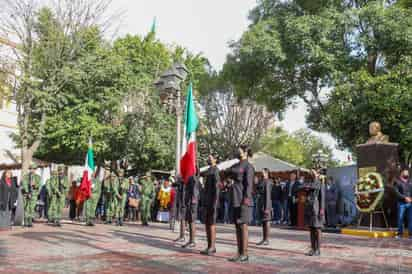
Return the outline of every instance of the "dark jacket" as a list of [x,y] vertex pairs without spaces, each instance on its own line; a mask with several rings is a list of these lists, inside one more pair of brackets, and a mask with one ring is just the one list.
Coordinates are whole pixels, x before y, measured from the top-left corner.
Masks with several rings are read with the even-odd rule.
[[[292,182],[288,181],[286,187],[286,192],[289,198],[297,197],[297,193],[301,187],[303,185],[298,181],[297,180],[293,183],[293,187],[292,185]],[[289,196],[289,192],[290,194],[292,196]],[[289,188],[291,188],[292,186],[292,189]]]
[[252,192],[254,177],[254,169],[252,165],[246,160],[242,160],[230,168],[229,173],[230,176],[234,181],[232,189],[232,207],[240,207],[242,204],[242,202],[250,206],[252,203]]
[[258,205],[259,209],[263,212],[271,209],[272,207],[272,200],[271,198],[273,181],[269,179],[265,180],[261,180],[258,185],[257,187]]
[[405,202],[405,198],[408,197],[412,197],[412,183],[411,181],[405,182],[399,179],[397,179],[394,185],[395,194],[399,202]]
[[202,206],[209,208],[214,208],[214,209],[218,208],[219,200],[220,189],[219,185],[220,181],[219,170],[217,167],[210,167],[207,173],[204,192],[205,195],[204,200],[204,205]]
[[200,183],[197,177],[198,176],[191,176],[188,181],[189,182],[185,185],[184,196],[184,201],[186,209],[191,208],[199,203],[200,193]]
[[1,179],[0,182],[0,210],[2,211],[6,211],[11,210],[14,206],[15,201],[16,202],[17,198],[18,190],[16,186],[15,181],[16,180],[12,179],[11,184],[11,186],[8,185],[5,180]]
[[282,199],[282,188],[280,184],[276,185],[273,185],[272,188],[271,193],[271,197],[272,201],[281,201]]
[[305,224],[311,227],[318,228],[322,228],[325,222],[325,214],[324,216],[325,208],[325,184],[320,182],[318,179],[313,182],[304,184],[300,189],[307,191],[307,197],[305,203],[304,216],[305,214]]

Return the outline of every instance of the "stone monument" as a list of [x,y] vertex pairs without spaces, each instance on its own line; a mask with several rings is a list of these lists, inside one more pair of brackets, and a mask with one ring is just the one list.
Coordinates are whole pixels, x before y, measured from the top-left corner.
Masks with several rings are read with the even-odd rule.
[[397,205],[392,186],[392,179],[397,175],[399,164],[398,143],[389,143],[389,137],[381,132],[381,126],[379,122],[372,122],[369,126],[370,137],[366,144],[358,145],[357,150],[358,180],[367,174],[373,172],[379,173],[382,177],[384,182],[384,193],[383,200],[379,207],[376,210],[384,211],[384,214],[374,214],[371,211],[371,217],[362,219],[361,225],[370,226],[372,220],[375,227],[385,227],[388,225],[391,227],[396,227],[397,221]]

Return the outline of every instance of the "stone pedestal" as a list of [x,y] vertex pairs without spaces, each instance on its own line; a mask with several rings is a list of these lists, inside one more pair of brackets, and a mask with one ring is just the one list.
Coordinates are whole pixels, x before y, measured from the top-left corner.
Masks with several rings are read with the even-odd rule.
[[[358,176],[359,178],[370,172],[377,172],[381,174],[384,180],[385,186],[385,192],[382,210],[385,212],[390,227],[397,227],[397,202],[391,186],[389,185],[388,180],[391,176],[396,176],[398,169],[399,163],[398,144],[394,143],[383,143],[381,144],[370,144],[358,145],[357,150]],[[382,215],[375,215],[373,218],[373,227],[384,227],[386,226]],[[369,226],[370,224],[369,218],[363,218],[361,225],[365,226]],[[379,208],[375,209],[379,211]]]

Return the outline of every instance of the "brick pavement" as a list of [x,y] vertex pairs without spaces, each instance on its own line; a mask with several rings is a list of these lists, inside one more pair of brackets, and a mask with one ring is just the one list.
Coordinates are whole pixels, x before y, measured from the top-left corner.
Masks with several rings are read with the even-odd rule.
[[259,249],[254,245],[260,239],[260,229],[255,227],[250,229],[250,262],[245,264],[230,263],[226,260],[234,255],[236,249],[233,226],[227,225],[218,227],[218,252],[216,256],[206,257],[198,254],[205,246],[204,228],[198,230],[198,246],[193,250],[183,250],[171,241],[178,235],[168,230],[168,226],[164,224],[154,224],[147,228],[136,224],[128,224],[123,227],[110,226],[101,224],[92,228],[77,224],[66,223],[61,229],[37,223],[34,229],[18,228],[0,232],[0,273],[8,274],[27,273],[224,273],[375,273],[412,273],[412,240],[373,239],[334,234],[324,234],[324,244],[321,257],[308,257],[304,255],[308,246],[308,232],[275,228],[271,230],[271,246]]

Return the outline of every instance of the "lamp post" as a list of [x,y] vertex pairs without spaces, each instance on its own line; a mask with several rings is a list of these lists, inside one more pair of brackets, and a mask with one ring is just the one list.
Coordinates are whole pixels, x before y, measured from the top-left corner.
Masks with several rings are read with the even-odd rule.
[[323,169],[327,167],[328,155],[324,153],[323,152],[322,150],[318,150],[318,152],[312,155],[312,159],[313,163],[315,169]]
[[176,98],[175,106],[177,123],[176,124],[176,149],[175,176],[179,175],[180,171],[181,144],[181,137],[182,131],[181,126],[182,114],[181,91],[180,84],[187,78],[188,70],[184,64],[177,63],[174,64],[160,76],[160,79],[154,85],[159,89],[160,93],[161,100],[170,99],[174,97]]

